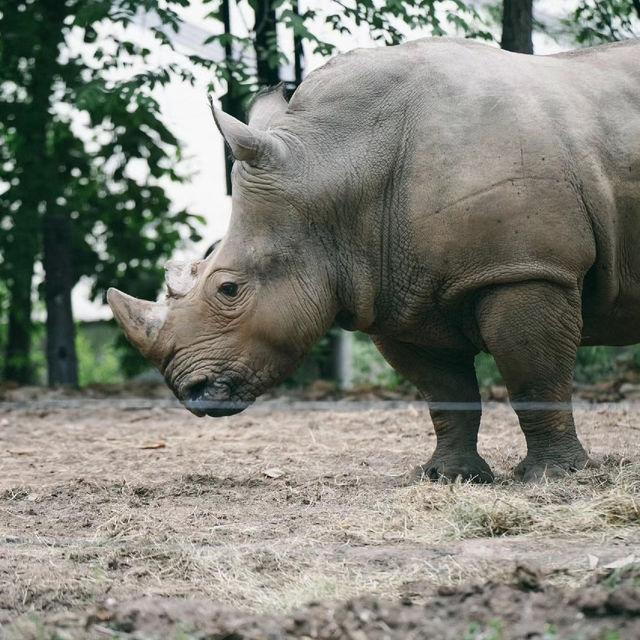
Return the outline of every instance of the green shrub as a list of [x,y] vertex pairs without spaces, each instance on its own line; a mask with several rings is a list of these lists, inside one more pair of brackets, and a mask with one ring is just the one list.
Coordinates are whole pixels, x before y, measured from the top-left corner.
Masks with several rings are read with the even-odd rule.
[[486,389],[498,384],[503,384],[503,380],[493,357],[493,356],[487,353],[481,352],[475,358],[475,366],[478,383],[481,389]]
[[[120,382],[148,369],[150,365],[139,353],[128,344],[113,322],[78,323],[76,341],[79,369],[79,382],[81,386],[94,383],[106,384]],[[576,359],[575,379],[577,383],[588,384],[624,379],[636,382],[640,380],[640,345],[614,347],[597,346],[580,348]],[[388,365],[367,334],[355,332],[353,343],[353,359],[354,385],[368,384],[393,389],[409,384],[405,379]],[[332,337],[339,330],[334,328],[315,344],[311,352],[296,372],[284,382],[286,388],[306,387],[318,378],[332,380]],[[46,384],[46,334],[44,322],[37,322],[33,324],[32,360],[36,384]],[[486,353],[479,353],[474,360],[479,386],[484,389],[503,382],[493,357]],[[0,348],[6,339],[7,325],[0,322]]]
[[79,386],[98,383],[107,384],[122,382],[124,378],[114,341],[103,343],[90,340],[86,332],[82,327],[78,327],[76,339],[76,346],[78,362]]

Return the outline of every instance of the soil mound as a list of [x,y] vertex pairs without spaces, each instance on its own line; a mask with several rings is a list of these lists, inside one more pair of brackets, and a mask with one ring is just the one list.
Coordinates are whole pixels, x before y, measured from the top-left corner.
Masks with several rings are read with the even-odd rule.
[[[438,594],[419,606],[410,598],[394,603],[368,597],[352,599],[343,603],[312,603],[287,616],[251,615],[225,608],[209,601],[148,598],[98,608],[88,619],[84,633],[103,638],[108,629],[116,636],[120,633],[135,639],[178,637],[194,640],[289,640],[298,639],[339,640],[344,639],[365,640],[424,640],[436,638],[443,640],[501,640],[579,638],[583,640],[612,640],[640,637],[640,565],[632,564],[601,573],[588,586],[566,593],[554,587],[543,587],[535,571],[523,566],[517,568],[511,582],[473,585],[455,589],[440,589]],[[413,597],[420,585],[413,583]]]

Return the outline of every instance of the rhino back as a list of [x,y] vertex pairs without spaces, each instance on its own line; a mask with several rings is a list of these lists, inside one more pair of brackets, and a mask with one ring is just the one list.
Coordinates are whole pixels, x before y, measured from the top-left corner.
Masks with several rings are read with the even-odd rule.
[[[388,188],[389,180],[383,175],[392,167],[392,188],[403,196],[388,199],[383,208],[400,207],[404,211],[383,211],[380,215],[393,217],[393,225],[374,225],[374,232],[388,235],[382,241],[392,246],[388,281],[411,272],[412,290],[417,279],[437,288],[440,301],[456,300],[483,286],[529,279],[547,279],[569,284],[585,279],[584,309],[599,342],[610,340],[596,325],[605,317],[638,315],[640,296],[640,257],[635,250],[640,240],[640,64],[640,41],[598,48],[567,56],[523,56],[465,40],[425,39],[390,48],[357,50],[339,57],[309,77],[292,98],[288,115],[303,121],[310,143],[333,151],[331,172],[347,158],[355,173]],[[378,253],[379,242],[369,241]]]

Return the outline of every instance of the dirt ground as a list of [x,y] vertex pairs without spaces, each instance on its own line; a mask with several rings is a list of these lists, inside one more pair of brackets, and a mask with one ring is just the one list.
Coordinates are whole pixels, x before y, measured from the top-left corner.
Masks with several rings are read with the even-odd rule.
[[442,638],[454,640],[500,640],[509,638],[626,640],[640,638],[640,405],[581,406],[575,413],[584,445],[603,466],[555,482],[527,485],[513,481],[511,471],[524,452],[524,442],[510,408],[494,404],[485,412],[479,449],[498,476],[494,486],[427,484],[409,486],[405,479],[413,466],[426,461],[436,441],[425,406],[418,404],[355,404],[350,402],[309,405],[265,404],[228,419],[197,419],[167,399],[25,399],[0,405],[0,638],[173,638],[177,639],[308,638]]

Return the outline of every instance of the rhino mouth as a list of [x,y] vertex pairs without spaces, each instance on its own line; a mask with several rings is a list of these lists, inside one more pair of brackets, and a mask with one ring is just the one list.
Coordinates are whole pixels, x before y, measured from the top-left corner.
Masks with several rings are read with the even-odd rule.
[[231,386],[219,381],[213,382],[203,380],[192,385],[187,391],[186,396],[180,402],[191,412],[200,417],[206,415],[212,417],[220,417],[233,415],[239,413],[248,407],[254,401],[241,398],[233,390]]

